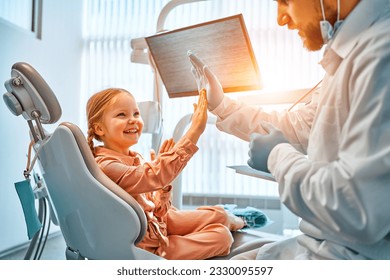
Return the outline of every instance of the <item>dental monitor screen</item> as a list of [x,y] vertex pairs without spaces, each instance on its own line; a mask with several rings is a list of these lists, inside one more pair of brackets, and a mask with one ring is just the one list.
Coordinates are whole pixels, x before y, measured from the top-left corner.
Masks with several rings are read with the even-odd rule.
[[261,89],[262,85],[258,67],[244,21],[243,15],[237,15],[162,33],[145,38],[152,58],[170,98],[188,96],[198,95],[197,84],[191,72],[191,64],[186,53],[190,50],[201,58],[218,77],[225,92],[236,92]]

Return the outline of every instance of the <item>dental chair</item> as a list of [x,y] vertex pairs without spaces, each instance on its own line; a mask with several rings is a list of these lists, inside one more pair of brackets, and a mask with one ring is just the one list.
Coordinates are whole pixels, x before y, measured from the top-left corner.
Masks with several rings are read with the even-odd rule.
[[42,124],[52,124],[58,121],[61,115],[61,108],[56,97],[48,85],[35,69],[26,63],[17,63],[12,66],[11,77],[5,84],[8,92],[4,94],[3,98],[10,111],[17,116],[22,115],[28,122],[35,152],[38,156],[38,160],[51,203],[54,209],[54,213],[66,243],[66,259],[160,259],[159,257],[135,246],[143,237],[146,231],[146,218],[142,209],[134,199],[105,175],[97,165],[81,130],[74,124],[67,122],[61,123],[51,135],[45,131]]
[[[7,92],[3,96],[4,101],[12,113],[17,116],[21,115],[27,120],[30,130],[30,135],[44,181],[43,187],[47,188],[48,198],[53,209],[52,217],[58,223],[66,244],[66,259],[71,260],[96,259],[127,259],[154,260],[163,259],[158,256],[136,247],[137,242],[141,241],[146,231],[147,222],[143,210],[133,198],[104,174],[96,163],[82,132],[76,125],[68,122],[60,123],[53,133],[49,133],[43,128],[43,124],[52,124],[57,122],[61,116],[61,108],[56,97],[48,85],[36,70],[27,63],[20,62],[13,64],[11,72],[11,79],[5,82]],[[234,234],[235,241],[230,255],[215,259],[227,259],[236,254],[255,248],[272,241],[244,233],[238,232]],[[145,116],[158,112],[158,105],[143,102],[140,106],[141,113]],[[161,134],[161,127],[158,123],[145,121],[145,129],[152,133]]]

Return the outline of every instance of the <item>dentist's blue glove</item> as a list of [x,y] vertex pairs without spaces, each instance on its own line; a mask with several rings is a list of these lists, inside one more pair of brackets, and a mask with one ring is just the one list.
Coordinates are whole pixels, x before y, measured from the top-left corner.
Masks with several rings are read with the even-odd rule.
[[216,76],[203,61],[190,51],[188,51],[188,56],[192,65],[192,69],[191,70],[194,77],[196,81],[198,86],[198,90],[205,88],[207,95],[208,109],[211,110],[215,109],[222,101],[224,94],[223,89],[217,77]]
[[287,139],[286,139],[281,131],[275,127],[270,123],[266,122],[262,122],[261,124],[262,128],[269,134],[263,135],[264,134],[255,133],[251,134],[250,139],[249,150],[248,154],[249,156],[248,165],[253,168],[262,171],[269,172],[267,164],[268,158],[271,151],[275,146],[281,143],[288,143]]

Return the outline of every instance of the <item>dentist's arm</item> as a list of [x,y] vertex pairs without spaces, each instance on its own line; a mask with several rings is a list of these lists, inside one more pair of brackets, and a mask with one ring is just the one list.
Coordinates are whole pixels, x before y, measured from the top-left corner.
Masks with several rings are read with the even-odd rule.
[[[204,62],[193,53],[189,53],[188,56],[192,65],[192,72],[198,84],[204,85],[207,91],[208,108],[211,113],[217,116],[216,127],[220,130],[236,136],[246,141],[250,141],[250,135],[253,133],[268,134],[261,125],[263,121],[271,123],[283,132],[283,134],[289,142],[302,147],[298,150],[305,151],[306,149],[311,125],[316,111],[317,103],[317,98],[313,97],[312,102],[301,109],[292,112],[266,111],[260,107],[246,104],[230,98],[224,94],[221,84],[216,76]],[[313,96],[319,95],[316,91]]]

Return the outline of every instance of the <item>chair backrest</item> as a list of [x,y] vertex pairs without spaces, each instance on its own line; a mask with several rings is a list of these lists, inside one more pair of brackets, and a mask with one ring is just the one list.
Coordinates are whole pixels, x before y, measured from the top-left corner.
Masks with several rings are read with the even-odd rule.
[[[79,259],[85,258],[92,259],[161,259],[157,256],[135,246],[142,239],[146,231],[146,218],[142,209],[130,195],[106,176],[100,169],[95,161],[84,136],[80,129],[76,125],[69,123],[61,123],[50,135],[43,129],[42,124],[55,123],[61,117],[61,108],[54,94],[44,80],[35,69],[26,63],[16,63],[12,68],[11,74],[12,78],[5,83],[8,92],[2,96],[8,108],[17,116],[22,114],[29,124],[31,136],[34,141],[34,148],[37,153],[44,181],[62,233],[69,250],[77,254]],[[32,125],[35,120],[36,126]]]

